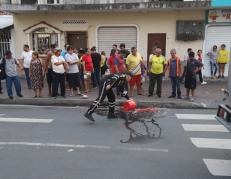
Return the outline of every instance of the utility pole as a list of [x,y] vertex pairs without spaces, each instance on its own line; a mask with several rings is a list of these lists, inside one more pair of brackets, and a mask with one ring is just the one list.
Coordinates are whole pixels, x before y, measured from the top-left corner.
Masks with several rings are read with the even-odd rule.
[[227,105],[230,109],[231,107],[231,62],[229,65],[228,81],[228,88],[229,96],[227,98]]

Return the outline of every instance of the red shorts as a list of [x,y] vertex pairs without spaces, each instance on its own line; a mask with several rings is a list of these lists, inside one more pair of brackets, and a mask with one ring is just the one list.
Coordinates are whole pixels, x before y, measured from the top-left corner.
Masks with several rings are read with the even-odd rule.
[[136,75],[132,77],[129,83],[131,86],[134,86],[135,84],[140,85],[141,83],[141,73],[140,75]]

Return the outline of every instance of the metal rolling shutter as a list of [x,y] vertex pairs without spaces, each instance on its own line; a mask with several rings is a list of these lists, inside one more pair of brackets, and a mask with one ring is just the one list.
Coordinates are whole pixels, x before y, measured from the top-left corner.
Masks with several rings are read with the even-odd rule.
[[120,43],[125,43],[126,47],[130,52],[130,48],[134,46],[137,46],[137,28],[132,26],[116,26],[118,27],[110,26],[104,26],[98,28],[98,33],[97,31],[98,39],[97,37],[98,50],[99,52],[104,51],[106,52],[106,56],[109,56],[113,44],[117,44],[119,48]]
[[[211,70],[208,56],[206,54],[212,49],[213,45],[217,45],[219,50],[221,44],[225,44],[226,45],[226,49],[230,52],[231,48],[231,26],[211,26],[207,28],[206,33],[205,42],[204,40],[203,59],[204,66],[203,75],[205,76],[209,76],[211,75],[210,68]],[[228,76],[228,65],[226,65],[225,74],[225,76]]]

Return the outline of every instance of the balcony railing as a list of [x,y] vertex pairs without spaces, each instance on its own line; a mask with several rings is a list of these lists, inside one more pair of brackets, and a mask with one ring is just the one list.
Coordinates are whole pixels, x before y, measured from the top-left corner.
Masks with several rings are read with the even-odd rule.
[[154,0],[76,0],[78,1],[72,0],[63,0],[63,4],[109,4],[124,3],[140,3],[151,2]]
[[208,1],[212,1],[210,0],[0,0],[0,4],[20,4],[25,5],[38,4],[42,5],[51,4],[68,4],[66,5],[72,4],[77,5],[94,4],[121,4],[136,3],[140,3],[159,2],[171,2],[186,2],[190,1],[193,2]]
[[[162,2],[166,1],[171,2],[169,1],[175,2],[192,1],[211,1],[209,0],[51,0],[52,2],[51,4],[81,4],[79,5],[84,4],[118,4],[125,3],[123,4],[128,3],[140,3],[157,2]],[[49,2],[46,3],[49,4]],[[44,0],[40,0],[42,1]]]
[[[10,0],[12,3],[6,3],[10,1],[4,0],[0,0],[1,4],[0,5],[0,10],[12,12],[17,13],[23,13],[26,11],[34,12],[32,11],[102,11],[119,10],[123,11],[136,10],[162,9],[191,9],[195,8],[200,9],[209,9],[211,6],[210,1],[206,0],[195,0],[190,2],[186,2],[178,0],[177,1],[169,0]],[[27,5],[26,2],[30,2]]]

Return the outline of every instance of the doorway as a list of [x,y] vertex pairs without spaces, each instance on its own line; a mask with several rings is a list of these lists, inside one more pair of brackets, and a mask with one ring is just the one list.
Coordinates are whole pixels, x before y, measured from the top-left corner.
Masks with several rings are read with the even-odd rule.
[[37,0],[21,0],[21,3],[22,5],[27,4],[36,4],[37,2]]
[[87,48],[87,32],[79,31],[75,32],[67,32],[67,43],[77,49],[82,48]]
[[161,48],[162,50],[162,55],[164,55],[165,57],[166,53],[166,34],[164,33],[149,33],[148,36],[148,46],[147,59],[148,65],[149,63],[149,56],[152,52],[154,48]]

